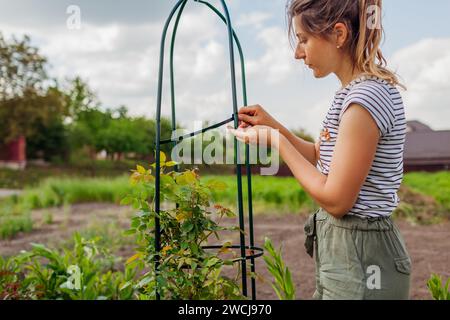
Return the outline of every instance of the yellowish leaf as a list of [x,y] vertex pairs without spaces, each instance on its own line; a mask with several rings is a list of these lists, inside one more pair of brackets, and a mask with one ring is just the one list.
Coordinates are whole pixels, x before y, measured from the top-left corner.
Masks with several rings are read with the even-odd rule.
[[160,151],[160,161],[161,163],[165,163],[166,161],[166,156],[164,152],[162,151]]
[[126,264],[128,264],[139,258],[141,255],[141,253],[137,253],[135,254],[128,259],[127,258]]
[[185,213],[182,212],[176,215],[176,220],[179,222],[181,222],[185,220],[186,218],[186,217]]
[[219,252],[219,253],[226,254],[231,252],[230,248],[226,247],[224,247],[220,249]]
[[161,250],[164,255],[168,250],[172,249],[172,246],[168,245],[168,246],[163,247],[163,249]]
[[145,174],[146,172],[145,168],[139,165],[136,166],[138,172],[141,174]]
[[188,184],[192,184],[193,183],[197,180],[196,177],[195,173],[191,171],[186,171],[184,174],[185,179]]
[[167,167],[171,167],[177,165],[177,162],[173,161],[168,161],[170,162],[166,162],[165,165]]

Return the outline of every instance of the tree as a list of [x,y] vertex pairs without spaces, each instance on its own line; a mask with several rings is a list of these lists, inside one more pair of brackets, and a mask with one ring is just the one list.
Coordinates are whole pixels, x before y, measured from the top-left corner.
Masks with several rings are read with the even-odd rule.
[[61,106],[65,104],[65,94],[57,87],[49,87],[45,96],[41,98],[35,107],[44,107],[51,111],[46,120],[37,118],[35,122],[31,124],[33,135],[28,137],[27,142],[27,158],[33,158],[31,159],[42,158],[49,162],[56,159],[67,159],[70,151],[70,147],[68,143],[68,138],[67,129],[64,123],[67,113],[60,110]]
[[36,133],[37,128],[36,124],[48,124],[54,121],[55,114],[62,115],[65,111],[65,104],[59,91],[55,89],[56,85],[52,84],[53,80],[49,79],[46,70],[47,59],[39,53],[39,49],[31,46],[29,37],[25,36],[20,40],[14,37],[9,42],[4,38],[2,33],[0,33],[0,124],[0,137],[1,143],[6,143],[21,136],[30,137]]
[[66,101],[68,108],[68,113],[71,120],[76,121],[81,117],[87,112],[99,109],[101,104],[97,96],[89,86],[89,84],[78,76],[71,80],[68,80],[69,84],[66,90]]

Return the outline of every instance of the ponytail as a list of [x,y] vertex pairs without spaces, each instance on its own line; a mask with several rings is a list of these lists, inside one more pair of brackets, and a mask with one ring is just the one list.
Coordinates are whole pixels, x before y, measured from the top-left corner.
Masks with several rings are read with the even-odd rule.
[[389,82],[390,84],[399,86],[406,90],[406,87],[399,83],[397,76],[386,68],[387,62],[381,51],[380,46],[383,35],[383,30],[381,22],[382,0],[359,0],[359,34],[358,34],[354,57],[355,65],[365,74],[374,75]]

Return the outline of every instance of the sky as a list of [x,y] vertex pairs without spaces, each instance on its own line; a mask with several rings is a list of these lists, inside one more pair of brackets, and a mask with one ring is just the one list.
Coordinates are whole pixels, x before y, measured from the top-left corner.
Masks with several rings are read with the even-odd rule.
[[[132,115],[144,115],[149,118],[155,118],[160,42],[164,23],[177,0],[39,0],[0,0],[0,30],[5,37],[29,35],[33,43],[49,59],[51,76],[61,80],[81,75],[97,94],[106,109],[126,105]],[[319,135],[321,123],[333,99],[334,94],[340,87],[340,83],[334,74],[317,80],[303,62],[294,59],[294,53],[288,42],[285,14],[286,0],[227,0],[233,26],[241,42],[245,58],[248,105],[259,104],[288,129],[304,129],[315,138]],[[409,90],[402,92],[407,120],[418,120],[437,130],[450,129],[450,18],[450,0],[421,1],[385,0],[383,14],[385,37],[382,47],[389,68],[396,71]],[[174,53],[176,117],[177,122],[188,129],[194,129],[200,121],[219,122],[229,118],[233,113],[227,32],[224,23],[205,6],[189,0],[181,18]],[[170,117],[169,70],[168,66],[169,48],[167,44],[165,59],[162,114]],[[80,9],[80,28],[70,28],[68,22],[73,22],[73,11],[67,11],[72,4]],[[236,52],[236,66],[239,107],[243,106],[241,84],[240,65]],[[220,0],[208,0],[212,5],[221,10]]]

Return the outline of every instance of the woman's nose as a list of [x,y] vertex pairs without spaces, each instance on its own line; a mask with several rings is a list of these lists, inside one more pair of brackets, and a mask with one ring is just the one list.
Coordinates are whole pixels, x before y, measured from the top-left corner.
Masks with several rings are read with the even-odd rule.
[[300,60],[300,59],[304,59],[305,58],[305,54],[303,49],[302,51],[300,48],[297,48],[295,52],[295,59]]

